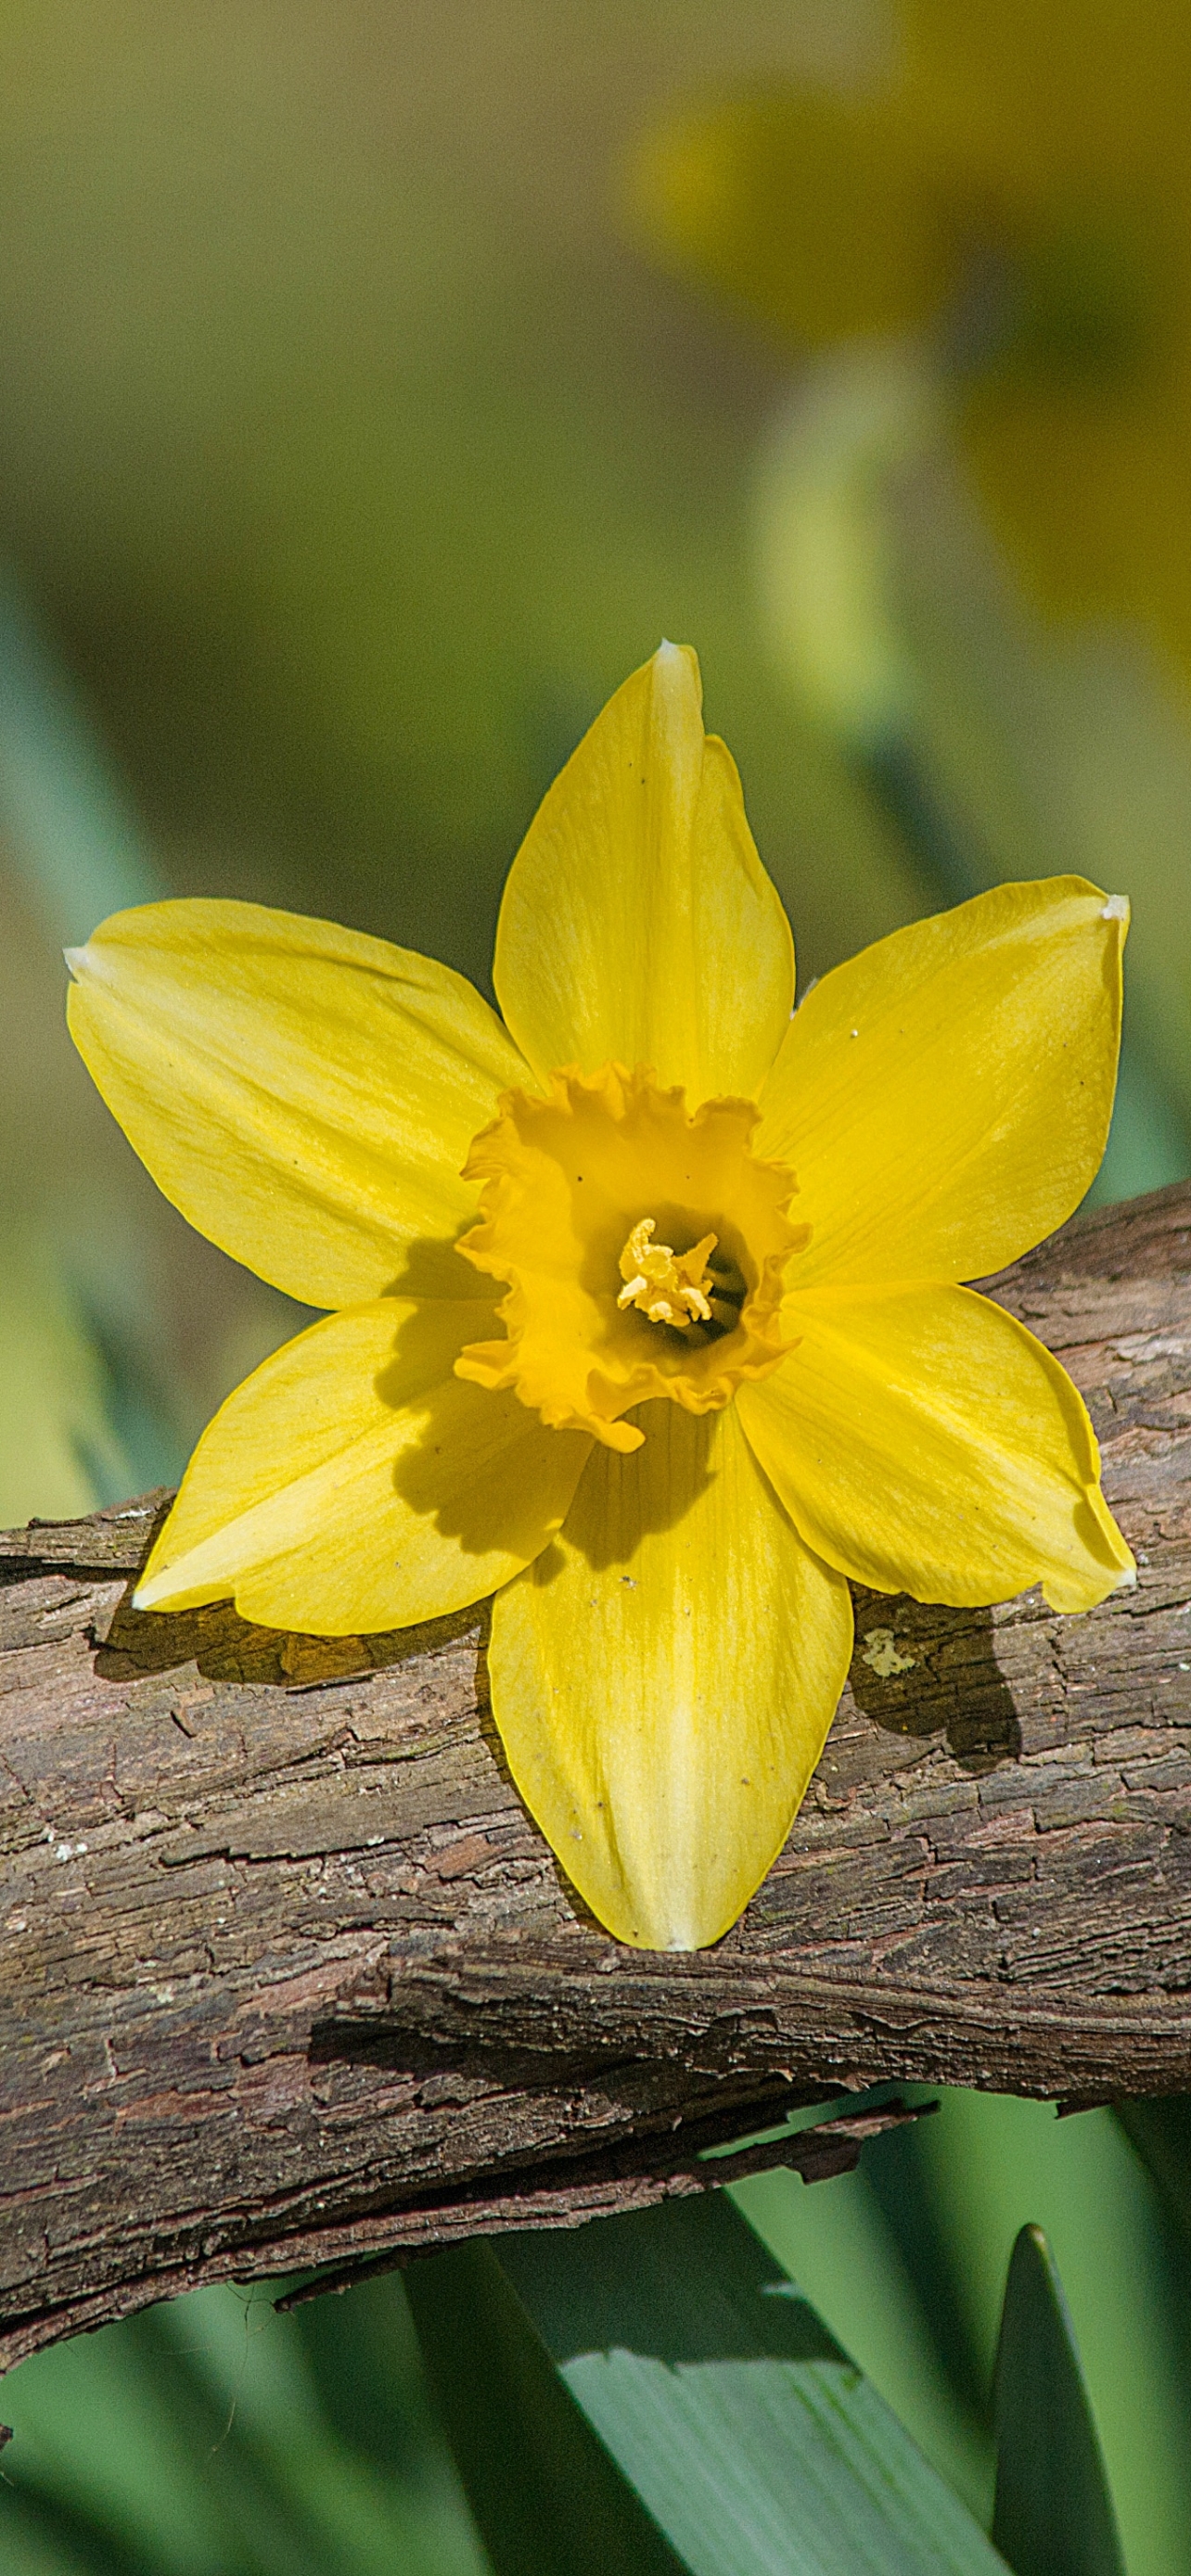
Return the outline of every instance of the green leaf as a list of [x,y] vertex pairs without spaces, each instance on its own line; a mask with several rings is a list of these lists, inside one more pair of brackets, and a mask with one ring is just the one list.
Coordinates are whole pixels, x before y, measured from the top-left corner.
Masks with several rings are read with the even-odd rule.
[[1100,2448],[1061,2283],[1046,2238],[1040,2229],[1029,2225],[1019,2232],[1010,2261],[996,2365],[997,2472],[993,2538],[1017,2576],[1124,2576],[1124,2564]]
[[[0,2564],[4,2576],[398,2576],[485,2576],[488,2569],[432,2410],[400,2284],[376,2280],[290,2316],[277,2316],[267,2288],[211,2287],[33,2355],[4,2379],[3,2413],[15,2436],[0,2456]],[[325,2401],[331,2370],[337,2375],[335,2410]]]
[[1123,2101],[1115,2106],[1117,2118],[1154,2181],[1168,2210],[1191,2238],[1191,2095]]
[[[721,2192],[565,2232],[532,2232],[458,2250],[415,2265],[407,2276],[413,2310],[470,2501],[499,2576],[641,2576],[677,2566],[696,2576],[996,2576],[1003,2564],[982,2532]],[[598,2536],[590,2523],[593,2495],[605,2518]]]
[[158,899],[165,889],[82,705],[41,634],[9,571],[0,567],[0,822],[8,858],[25,880],[56,940],[82,942],[107,912]]
[[622,2480],[534,2333],[492,2244],[474,2241],[411,2266],[406,2285],[427,2369],[471,2507],[498,2576],[680,2576],[681,2567],[638,2500]]
[[51,1250],[24,1231],[0,1222],[0,1528],[16,1526],[31,1516],[71,1517],[137,1489],[121,1442],[112,1424],[103,1364]]

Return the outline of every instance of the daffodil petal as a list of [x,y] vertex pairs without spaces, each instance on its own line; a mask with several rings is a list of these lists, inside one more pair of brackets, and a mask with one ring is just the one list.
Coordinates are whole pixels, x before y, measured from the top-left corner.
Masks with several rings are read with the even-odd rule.
[[629,221],[661,263],[716,286],[795,346],[922,330],[952,290],[963,250],[939,212],[940,182],[930,154],[889,101],[773,87],[667,118],[646,132],[629,171]]
[[1011,1598],[1039,1581],[1052,1607],[1073,1611],[1092,1607],[1131,1575],[1133,1560],[1100,1495],[1097,1445],[1082,1400],[1057,1360],[1013,1317],[967,1288],[921,1286],[865,1293],[815,1292],[789,1297],[782,1310],[783,1329],[798,1343],[773,1377],[741,1388],[737,1402],[748,1439],[807,1543],[855,1581],[932,1602],[977,1606]]
[[1191,590],[1185,570],[1191,545],[1191,498],[1187,492],[1186,459],[1191,441],[1191,351],[1184,321],[1180,351],[1158,394],[1151,379],[1140,367],[1126,400],[1106,401],[1103,378],[1088,382],[1078,399],[1060,370],[1041,380],[972,377],[958,427],[967,462],[983,498],[996,538],[1002,539],[1029,587],[1055,616],[1099,623],[1128,621],[1170,647],[1186,673],[1191,656]]
[[599,1446],[589,1460],[561,1536],[494,1604],[490,1658],[493,1710],[515,1780],[570,1879],[600,1920],[621,1940],[644,1949],[692,1949],[714,1942],[735,1921],[782,1846],[822,1747],[848,1668],[853,1624],[847,1586],[806,1549],[752,1458],[733,1411],[699,1419],[659,1400],[640,1408],[645,1444],[628,1457]]
[[703,733],[698,665],[693,651],[666,645],[616,692],[548,793],[509,873],[499,919],[493,980],[509,1029],[540,1077],[569,1064],[590,1075],[610,1059],[630,1068],[650,1064],[664,1085],[684,1084],[692,1109],[714,1094],[755,1096],[788,1024],[793,992],[793,947],[785,913],[752,843],[735,765],[722,742]]
[[1111,1116],[1120,1028],[1121,958],[1129,906],[1072,877],[998,887],[948,912],[898,931],[822,978],[795,1014],[764,1092],[754,1150],[792,1165],[799,1185],[791,1213],[812,1228],[810,1242],[789,1273],[789,1286],[982,1277],[1019,1256],[1072,1213],[1096,1174]]
[[487,1394],[452,1374],[460,1345],[490,1320],[490,1309],[462,1302],[385,1299],[330,1316],[275,1353],[227,1401],[201,1440],[134,1598],[141,1609],[182,1609],[231,1595],[243,1616],[265,1624],[325,1635],[354,1634],[410,1624],[467,1606],[509,1580],[546,1544],[565,1516],[591,1443],[583,1434],[549,1432],[511,1396]]
[[474,1298],[476,1281],[448,1246],[475,1212],[477,1192],[459,1178],[472,1136],[493,1117],[501,1090],[526,1079],[526,1066],[492,1011],[464,979],[435,962],[330,924],[237,902],[193,900],[159,904],[112,916],[71,959],[70,1029],[97,1086],[160,1187],[198,1229],[272,1283],[309,1303],[333,1308],[377,1296],[397,1283],[415,1293]]

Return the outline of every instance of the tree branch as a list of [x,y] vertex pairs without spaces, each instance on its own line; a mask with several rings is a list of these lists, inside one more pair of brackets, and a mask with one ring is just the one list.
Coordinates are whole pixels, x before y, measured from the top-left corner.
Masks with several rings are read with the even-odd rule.
[[[579,1909],[511,1787],[486,1707],[482,1620],[475,1613],[412,1633],[333,1643],[249,1628],[224,1608],[170,1618],[133,1613],[128,1596],[164,1498],[0,1539],[0,1927],[5,2025],[0,2132],[2,2359],[200,2281],[371,2259],[482,2228],[566,2221],[730,2175],[750,2160],[700,2162],[700,2151],[804,2104],[892,2079],[973,2084],[1078,2100],[1191,2088],[1191,1188],[1076,1222],[993,1287],[1064,1360],[1086,1394],[1103,1444],[1106,1491],[1140,1559],[1139,1586],[1083,1619],[1056,1618],[1033,1596],[993,1612],[946,1611],[860,1593],[852,1679],[796,1829],[745,1919],[715,1951],[686,1959],[620,1950]],[[836,2170],[885,2111],[829,2120],[779,2151],[812,2171]]]

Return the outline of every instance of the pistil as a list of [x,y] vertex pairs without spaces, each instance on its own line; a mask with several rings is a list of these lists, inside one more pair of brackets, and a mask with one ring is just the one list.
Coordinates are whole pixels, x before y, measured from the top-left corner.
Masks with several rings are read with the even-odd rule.
[[717,1284],[706,1266],[719,1238],[710,1232],[687,1251],[676,1255],[672,1247],[652,1242],[657,1220],[645,1216],[632,1229],[618,1261],[623,1285],[616,1300],[619,1310],[635,1307],[655,1323],[663,1323],[686,1332],[694,1322],[709,1323],[714,1319],[710,1297]]

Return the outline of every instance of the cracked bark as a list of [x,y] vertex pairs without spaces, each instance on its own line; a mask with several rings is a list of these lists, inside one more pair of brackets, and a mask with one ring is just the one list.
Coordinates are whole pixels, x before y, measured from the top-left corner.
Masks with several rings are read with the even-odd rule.
[[[1139,1586],[1083,1619],[1058,1619],[1033,1595],[994,1612],[951,1612],[859,1593],[853,1675],[800,1819],[745,1919],[712,1954],[653,1958],[617,1949],[577,1907],[510,1786],[486,1709],[482,1618],[473,1614],[410,1634],[332,1643],[245,1627],[227,1608],[170,1618],[138,1616],[127,1602],[161,1499],[0,1539],[0,1833],[3,1837],[3,2117],[0,2121],[0,2361],[200,2281],[353,2263],[503,2224],[562,2223],[744,2170],[755,2157],[706,2166],[698,2151],[803,2104],[891,2080],[973,2084],[1076,2100],[1191,2088],[1191,1189],[1182,1187],[1075,1223],[992,1286],[1060,1356],[1085,1391],[1103,1446],[1106,1491],[1139,1558]],[[779,2152],[812,2174],[838,2170],[885,2112],[827,2121]]]

